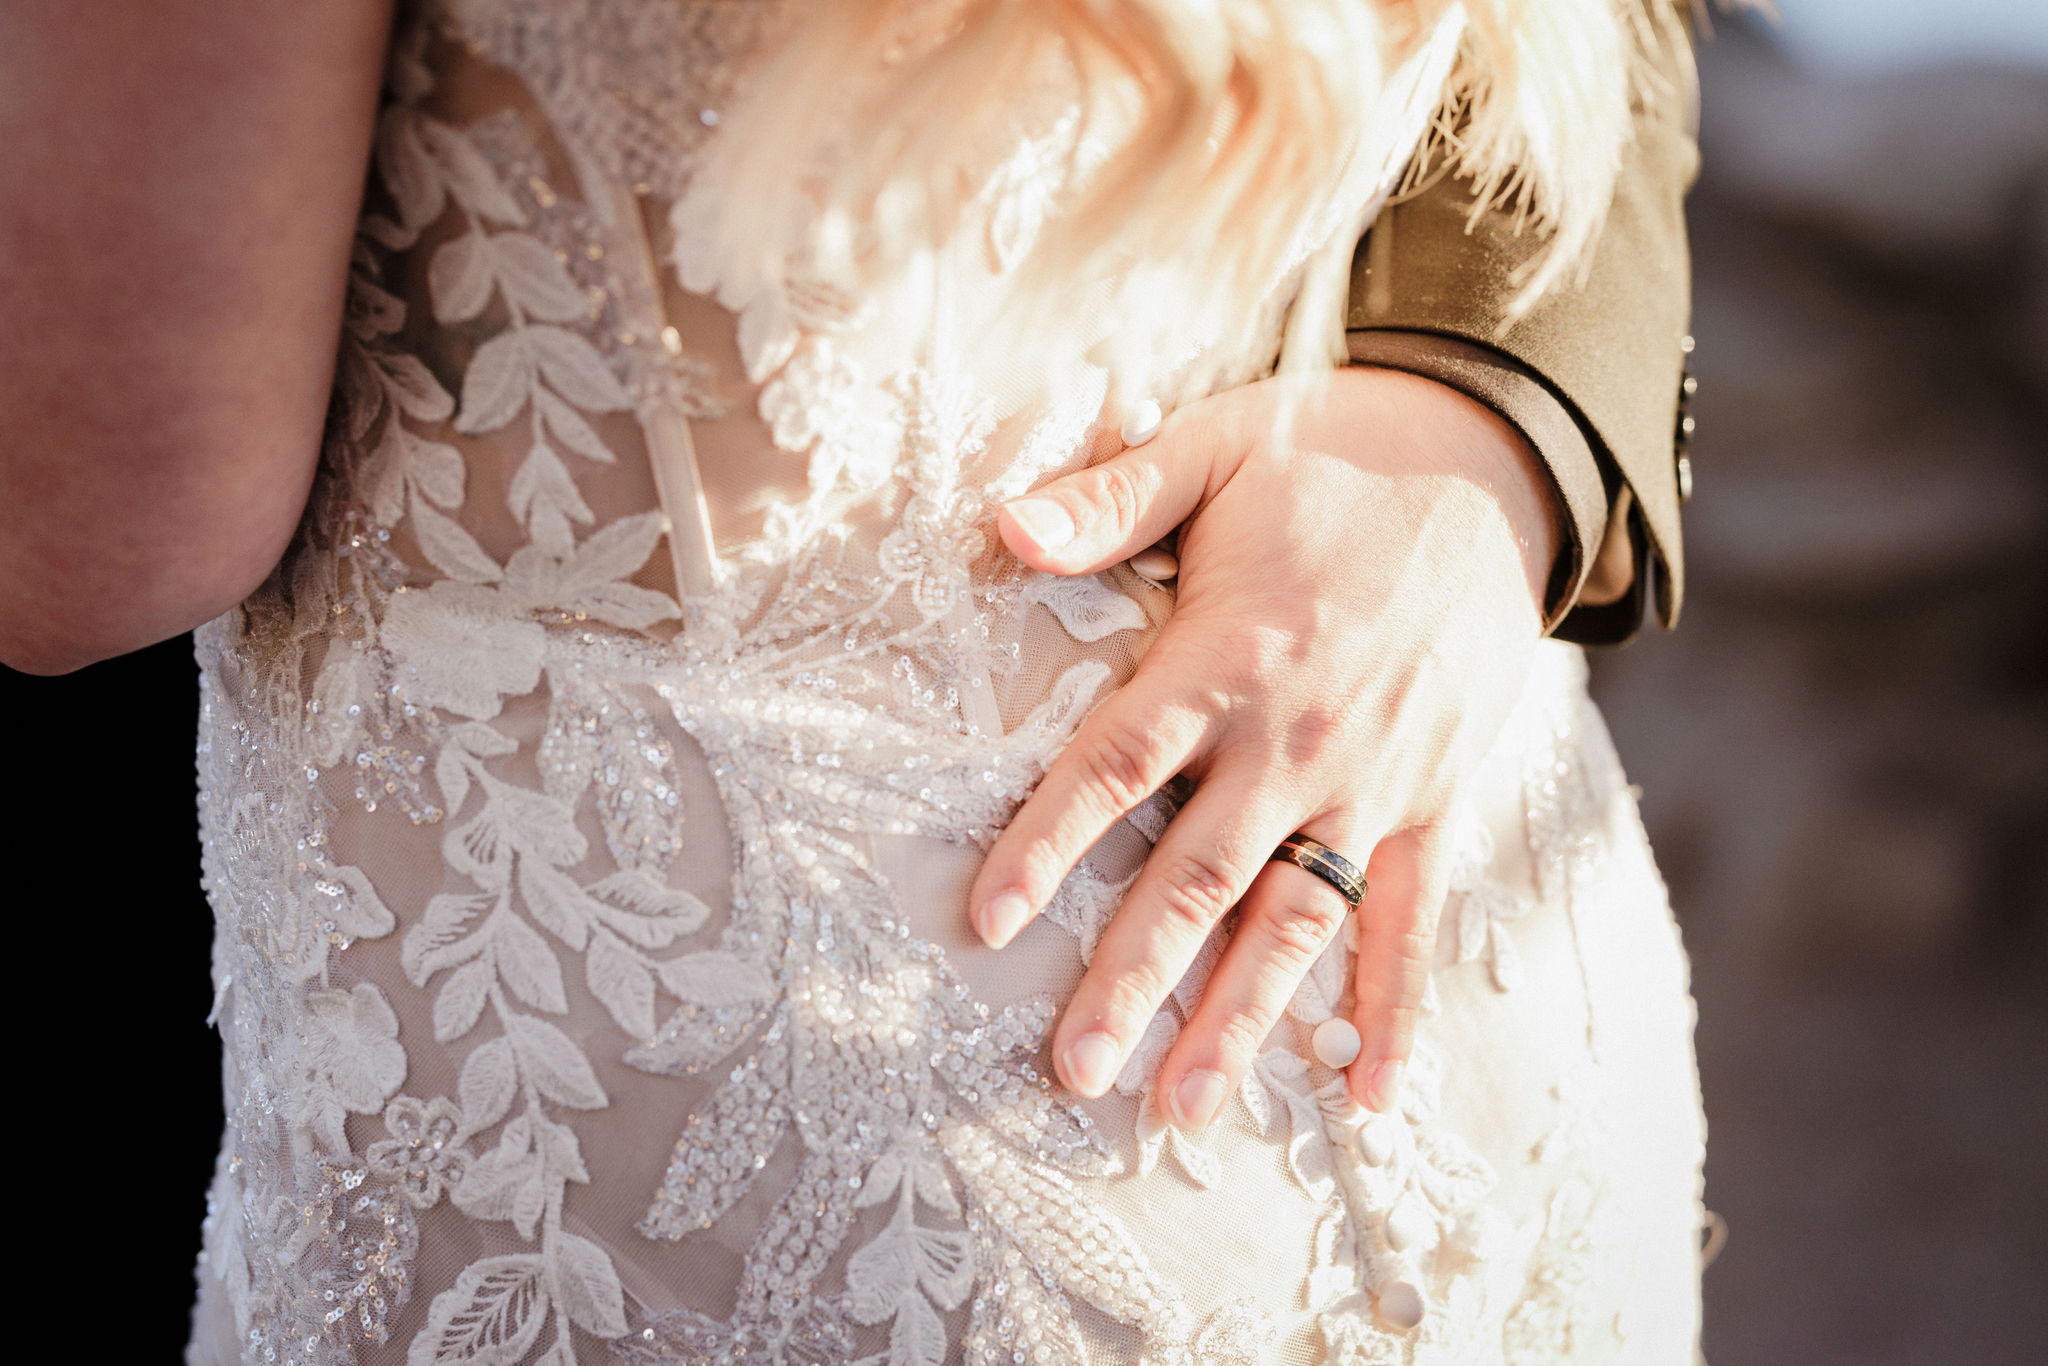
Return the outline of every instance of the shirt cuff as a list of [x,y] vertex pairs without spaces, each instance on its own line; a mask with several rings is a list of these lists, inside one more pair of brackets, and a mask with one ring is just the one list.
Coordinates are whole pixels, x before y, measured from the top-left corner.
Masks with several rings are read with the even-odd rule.
[[1371,329],[1347,332],[1347,349],[1350,362],[1396,370],[1437,381],[1481,403],[1521,431],[1549,473],[1561,508],[1566,532],[1546,588],[1543,631],[1549,635],[1575,606],[1607,531],[1611,495],[1609,481],[1585,433],[1570,411],[1533,372],[1503,351],[1461,338],[1411,330]]

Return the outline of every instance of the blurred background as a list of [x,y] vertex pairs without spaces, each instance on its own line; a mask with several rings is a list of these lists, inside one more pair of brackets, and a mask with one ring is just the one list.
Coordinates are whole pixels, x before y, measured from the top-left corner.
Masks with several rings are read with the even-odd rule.
[[[1633,775],[1695,959],[1701,1064],[1710,1124],[1708,1199],[1731,1233],[1707,1280],[1706,1356],[1717,1366],[2035,1366],[2048,1360],[2048,0],[1785,0],[1782,25],[1722,19],[1702,54],[1704,171],[1694,196],[1697,495],[1687,510],[1689,589],[1682,629],[1596,655],[1596,687]],[[29,1225],[70,1231],[120,1278],[123,1359],[172,1362],[181,1350],[197,1229],[221,1116],[207,972],[210,917],[198,890],[190,754],[197,696],[188,640],[50,681],[0,672],[19,811],[7,828],[15,950],[56,999],[29,1012],[55,1042],[23,1048],[25,1117],[51,1173],[30,1195],[59,1202]],[[98,861],[78,870],[39,851],[84,831]],[[79,1093],[113,1067],[124,1083],[115,1095]]]
[[1723,20],[1702,52],[1702,174],[1690,203],[1695,268],[1696,496],[1686,509],[1688,592],[1681,629],[1595,655],[1595,687],[1631,772],[1695,962],[1700,1062],[1710,1128],[1706,1196],[1730,1234],[1706,1281],[1706,1357],[1717,1366],[1920,1366],[2048,1363],[2048,0],[1782,0],[1782,25]]

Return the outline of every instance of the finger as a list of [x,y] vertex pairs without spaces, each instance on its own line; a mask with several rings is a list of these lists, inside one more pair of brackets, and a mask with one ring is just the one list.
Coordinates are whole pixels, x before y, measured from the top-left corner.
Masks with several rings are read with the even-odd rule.
[[1234,404],[1204,404],[1200,411],[1177,414],[1162,426],[1157,436],[1102,463],[1051,482],[1001,507],[997,526],[1007,546],[1031,567],[1058,574],[1091,573],[1125,558],[1163,538],[1207,501],[1241,463],[1251,425]]
[[1360,1053],[1347,1075],[1352,1096],[1369,1109],[1388,1114],[1398,1105],[1402,1073],[1412,1048],[1415,1022],[1430,969],[1437,925],[1449,881],[1448,833],[1439,825],[1411,827],[1383,840],[1374,851],[1366,872],[1369,886],[1358,911],[1359,939],[1354,979],[1356,1002],[1353,1019],[1360,1036]]
[[[1200,1002],[1160,1068],[1156,1081],[1166,1116],[1185,1130],[1206,1128],[1241,1082],[1307,972],[1340,931],[1351,905],[1330,883],[1289,863],[1269,861],[1244,898],[1230,943],[1203,989]],[[1363,864],[1371,845],[1358,818],[1347,816],[1309,822],[1300,831]]]
[[1246,779],[1220,768],[1199,785],[1192,800],[1170,823],[1102,937],[1055,1034],[1053,1057],[1061,1082],[1081,1096],[1095,1097],[1108,1090],[1165,998],[1181,978],[1218,922],[1240,901],[1296,815],[1273,801],[1259,799]]
[[[1187,767],[1206,740],[1211,723],[1206,714],[1172,692],[1174,669],[1141,668],[1131,681],[1097,708],[1051,765],[1039,785],[992,846],[969,892],[970,915],[977,931],[990,947],[1003,948],[1041,911],[1080,858],[1116,822]],[[1157,665],[1163,634],[1146,663]]]

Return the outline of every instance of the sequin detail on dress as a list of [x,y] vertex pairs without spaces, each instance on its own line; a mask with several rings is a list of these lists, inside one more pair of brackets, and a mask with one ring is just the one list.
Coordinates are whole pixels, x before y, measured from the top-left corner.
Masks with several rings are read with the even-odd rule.
[[[1213,949],[1179,987],[1107,1100],[1084,1104],[1056,1090],[1041,1057],[1056,1006],[1173,805],[1165,795],[1122,824],[1061,888],[1043,937],[1009,950],[1015,988],[958,942],[959,896],[939,870],[986,847],[1091,707],[1126,677],[1172,600],[1125,570],[1061,582],[1024,572],[992,536],[993,503],[1085,458],[1103,393],[1079,381],[1046,406],[1016,413],[936,351],[877,375],[862,341],[876,308],[797,273],[761,280],[732,307],[677,288],[660,263],[689,257],[688,168],[784,6],[630,0],[454,0],[412,15],[394,46],[323,471],[295,546],[270,585],[200,634],[202,811],[230,1121],[210,1202],[192,1361],[318,1366],[768,1362],[877,1366],[1253,1366],[1280,1345],[1335,1362],[1471,1361],[1578,1333],[1572,1304],[1616,1293],[1569,1258],[1601,1201],[1558,1193],[1540,1213],[1491,1210],[1497,1172],[1448,1118],[1449,1064],[1424,1030],[1405,1111],[1367,1122],[1308,1043],[1345,997],[1346,951],[1326,953],[1214,1133],[1191,1138],[1161,1124],[1152,1073],[1198,999]],[[1605,866],[1618,789],[1531,781],[1526,808],[1535,881],[1468,859],[1453,915],[1491,946],[1495,920],[1562,915],[1575,871]],[[687,593],[656,465],[677,424],[760,468],[754,485],[717,494],[711,587]],[[1576,673],[1554,665],[1502,747],[1533,774],[1610,773],[1611,755],[1586,753]],[[1057,122],[1003,168],[988,227],[999,265],[1044,215]],[[1232,1200],[1257,1204],[1262,1241],[1193,1266],[1183,1236]],[[525,94],[478,113],[463,83],[484,69],[521,78]],[[1419,1329],[1387,1326],[1400,1295],[1419,1305]]]

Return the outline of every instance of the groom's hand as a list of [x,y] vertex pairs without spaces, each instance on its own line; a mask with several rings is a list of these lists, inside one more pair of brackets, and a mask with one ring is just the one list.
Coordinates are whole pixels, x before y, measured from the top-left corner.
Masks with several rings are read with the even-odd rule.
[[1194,794],[1167,828],[1104,935],[1055,1035],[1053,1055],[1062,1082],[1085,1097],[1105,1092],[1216,924],[1235,907],[1242,913],[1198,1006],[1160,1068],[1157,1093],[1173,1122],[1196,1129],[1215,1119],[1312,963],[1343,925],[1347,903],[1327,882],[1269,857],[1282,838],[1300,831],[1366,868],[1371,887],[1360,906],[1353,1010],[1362,1046],[1348,1069],[1353,1096],[1376,1110],[1393,1107],[1429,965],[1448,874],[1447,827],[1463,785],[1493,741],[1525,682],[1560,526],[1551,488],[1521,434],[1472,400],[1436,383],[1386,370],[1340,370],[1276,440],[1280,380],[1215,395],[1174,414],[1151,441],[1005,505],[999,520],[1004,542],[1032,568],[1068,575],[1096,572],[1156,542],[1184,522],[1176,610],[1127,684],[1095,710],[993,847],[969,895],[976,927],[1001,947],[1041,910],[1081,855],[1119,818],[1179,773],[1195,780]]

